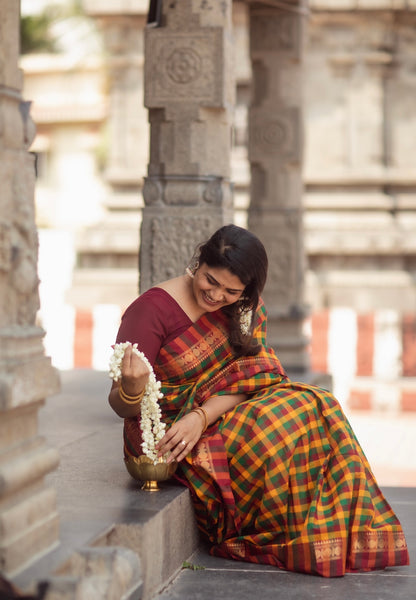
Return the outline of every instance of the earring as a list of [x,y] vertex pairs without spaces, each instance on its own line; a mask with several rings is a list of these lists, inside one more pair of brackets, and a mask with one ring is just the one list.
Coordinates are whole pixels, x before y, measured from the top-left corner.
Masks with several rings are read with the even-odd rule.
[[186,273],[189,277],[194,278],[195,274],[199,267],[199,258],[198,256],[194,256],[191,260],[191,261],[185,270]]

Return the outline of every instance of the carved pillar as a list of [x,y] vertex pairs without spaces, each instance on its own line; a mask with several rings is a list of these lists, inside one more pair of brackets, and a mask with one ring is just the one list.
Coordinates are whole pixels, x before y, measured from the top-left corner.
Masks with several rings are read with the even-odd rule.
[[149,165],[143,191],[145,205],[141,233],[140,284],[141,291],[160,281],[183,272],[187,258],[191,256],[197,243],[204,240],[219,226],[232,221],[232,193],[230,181],[230,151],[232,110],[234,102],[234,83],[232,75],[231,0],[220,2],[213,0],[197,3],[191,0],[181,0],[181,2],[163,2],[160,27],[147,27],[145,34],[145,105],[148,109],[151,128]]
[[250,48],[253,77],[252,103],[249,112],[249,158],[251,166],[251,197],[248,215],[248,228],[263,240],[269,257],[269,276],[264,296],[269,315],[268,326],[268,342],[276,349],[283,364],[289,371],[303,372],[308,369],[307,339],[303,336],[303,324],[306,311],[303,301],[304,259],[302,219],[302,79],[303,15],[292,10],[254,3],[249,6],[250,22]]
[[39,303],[38,296],[37,253],[38,242],[34,216],[34,169],[33,158],[27,151],[34,137],[34,126],[29,114],[29,103],[23,102],[21,95],[22,81],[17,65],[19,50],[19,27],[20,5],[14,0],[0,0],[0,265],[0,571],[7,575],[18,572],[30,561],[53,546],[58,540],[58,521],[55,492],[44,485],[44,476],[57,466],[59,458],[56,451],[47,448],[38,433],[37,416],[46,396],[56,393],[59,387],[58,374],[44,355],[42,340],[44,333],[35,323]]

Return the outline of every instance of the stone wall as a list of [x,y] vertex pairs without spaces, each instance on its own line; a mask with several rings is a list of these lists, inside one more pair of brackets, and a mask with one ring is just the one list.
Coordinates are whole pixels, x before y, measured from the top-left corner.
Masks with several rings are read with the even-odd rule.
[[416,304],[416,289],[414,277],[416,266],[416,239],[413,233],[416,226],[416,179],[413,165],[414,143],[416,79],[415,75],[416,15],[409,2],[360,2],[358,7],[369,10],[349,11],[352,2],[337,3],[337,10],[327,10],[329,2],[311,2],[313,10],[308,23],[308,44],[304,82],[307,131],[305,149],[305,242],[309,259],[308,298],[314,309],[346,305],[361,312],[392,307],[402,312],[413,311]]

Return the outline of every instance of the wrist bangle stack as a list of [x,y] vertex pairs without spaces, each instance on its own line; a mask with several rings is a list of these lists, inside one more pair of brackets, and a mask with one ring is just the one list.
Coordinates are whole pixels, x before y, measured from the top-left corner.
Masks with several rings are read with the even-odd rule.
[[145,387],[139,394],[132,396],[127,394],[124,390],[122,386],[121,381],[118,389],[119,395],[122,401],[128,405],[132,405],[140,403],[143,397],[145,392]]
[[208,420],[208,416],[206,410],[200,406],[195,408],[190,412],[194,412],[202,416],[204,420],[204,426],[202,432],[203,433],[205,432],[207,428],[209,423]]

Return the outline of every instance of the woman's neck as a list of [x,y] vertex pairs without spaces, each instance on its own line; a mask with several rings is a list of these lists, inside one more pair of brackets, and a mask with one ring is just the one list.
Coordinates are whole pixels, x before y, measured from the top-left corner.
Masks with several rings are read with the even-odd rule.
[[163,282],[157,286],[163,289],[173,297],[192,322],[196,322],[206,311],[201,308],[196,301],[193,289],[193,280],[189,275],[185,274]]

